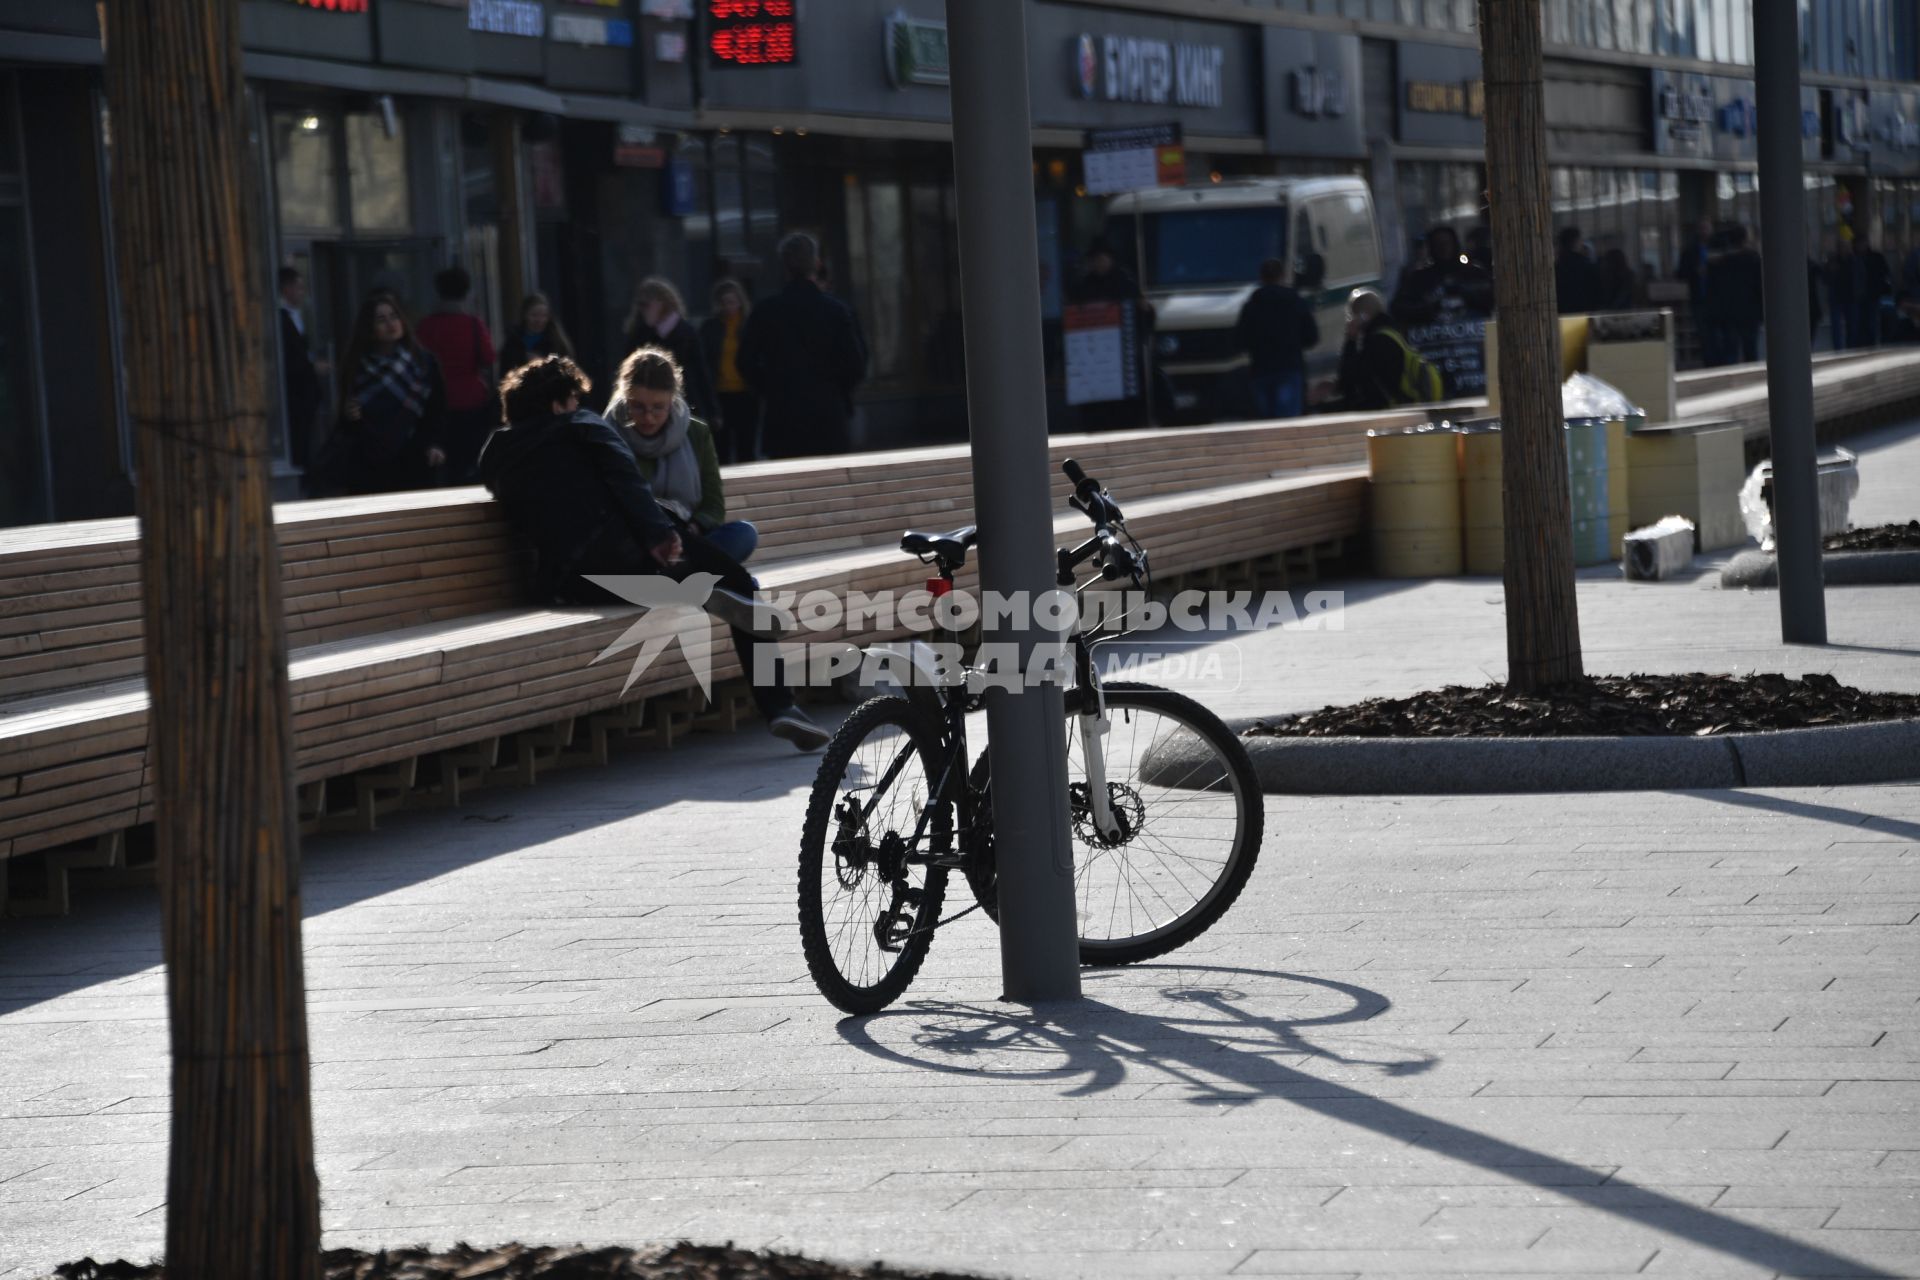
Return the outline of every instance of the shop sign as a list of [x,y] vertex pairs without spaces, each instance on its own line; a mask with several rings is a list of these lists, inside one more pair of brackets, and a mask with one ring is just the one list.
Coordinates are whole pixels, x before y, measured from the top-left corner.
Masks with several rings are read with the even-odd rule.
[[1347,85],[1340,71],[1309,66],[1295,69],[1289,73],[1290,105],[1294,114],[1310,119],[1335,118],[1345,115],[1348,108]]
[[1429,323],[1406,326],[1404,333],[1407,341],[1441,372],[1446,398],[1453,399],[1484,395],[1488,392],[1485,353],[1487,318],[1457,308]]
[[1100,196],[1185,183],[1185,160],[1182,127],[1177,123],[1088,131],[1083,161],[1083,183],[1088,195]]
[[709,31],[708,44],[711,65],[721,68],[797,64],[797,27],[796,0],[705,0]]
[[1905,175],[1920,172],[1920,104],[1911,94],[1875,93],[1871,100],[1871,132],[1875,171]]
[[1223,104],[1225,51],[1223,46],[1111,34],[1099,36],[1082,33],[1070,42],[1072,85],[1084,100],[1205,108],[1220,108]]
[[669,216],[688,216],[696,211],[698,204],[694,169],[689,161],[676,153],[668,159],[662,190],[664,212]]
[[1722,118],[1716,110],[1716,81],[1703,75],[1657,70],[1650,71],[1652,150],[1659,155],[1712,158],[1716,144],[1716,131],[1733,135],[1720,126],[1734,122],[1732,112]]
[[640,0],[640,12],[642,16],[666,20],[691,20],[694,16],[694,0]]
[[1405,107],[1406,111],[1461,116],[1481,121],[1485,116],[1484,81],[1444,82],[1409,80],[1405,87]]
[[884,29],[886,67],[890,85],[895,88],[911,85],[946,86],[950,81],[947,27],[944,22],[916,19],[900,12],[886,18]]
[[647,125],[621,124],[617,130],[612,162],[618,167],[660,169],[667,165],[667,152],[664,146],[659,145],[657,132]]
[[579,14],[556,13],[550,18],[549,37],[554,42],[588,46],[630,48],[633,43],[632,23],[622,19],[611,19]]
[[1397,47],[1398,81],[1398,130],[1400,141],[1422,145],[1475,148],[1484,144],[1485,92],[1478,51],[1472,48],[1403,42]]
[[1066,370],[1066,401],[1071,405],[1117,401],[1139,396],[1141,383],[1133,306],[1115,302],[1096,302],[1064,306],[1062,321]]
[[301,7],[330,12],[365,14],[370,10],[368,0],[292,0]]
[[544,14],[539,0],[468,0],[468,26],[470,30],[485,33],[539,38],[543,33]]
[[1355,36],[1272,25],[1264,29],[1262,55],[1265,83],[1264,127],[1268,149],[1275,155],[1359,157],[1366,154],[1362,115],[1360,43]]

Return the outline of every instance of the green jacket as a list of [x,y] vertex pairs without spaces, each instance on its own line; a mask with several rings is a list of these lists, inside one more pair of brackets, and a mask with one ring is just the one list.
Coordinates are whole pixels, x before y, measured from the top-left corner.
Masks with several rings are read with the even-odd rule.
[[[702,420],[696,417],[689,422],[688,437],[698,461],[701,483],[701,502],[693,514],[693,524],[704,533],[725,522],[725,502],[720,466],[711,428]],[[657,467],[657,460],[644,457],[635,457],[640,470],[649,483],[653,482]]]

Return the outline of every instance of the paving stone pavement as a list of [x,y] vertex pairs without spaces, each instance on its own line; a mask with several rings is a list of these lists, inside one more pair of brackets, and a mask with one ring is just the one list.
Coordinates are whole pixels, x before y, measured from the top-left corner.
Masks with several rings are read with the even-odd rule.
[[[317,1140],[328,1243],[718,1240],[1014,1276],[1920,1276],[1920,931],[1920,787],[1439,798],[1268,797],[1267,849],[1243,900],[1205,937],[1158,964],[1087,974],[1085,1001],[1033,1011],[999,1001],[997,936],[977,915],[943,932],[908,999],[874,1019],[840,1021],[807,981],[794,924],[794,850],[813,759],[750,731],[478,796],[463,812],[400,814],[376,835],[310,841],[304,878]],[[81,1254],[148,1258],[162,1246],[168,1072],[156,904],[151,889],[93,893],[68,920],[5,921],[0,947],[0,1277],[29,1276]],[[1834,648],[1781,650],[1774,596],[1587,576],[1579,591],[1593,669],[1827,669],[1878,687],[1920,688],[1920,592],[1895,586],[1831,592]],[[1249,679],[1213,699],[1225,713],[1272,710],[1499,673],[1497,585],[1459,580],[1399,587],[1353,582],[1344,631],[1241,637]],[[1920,506],[1920,429],[1878,437],[1862,489],[1862,524]]]

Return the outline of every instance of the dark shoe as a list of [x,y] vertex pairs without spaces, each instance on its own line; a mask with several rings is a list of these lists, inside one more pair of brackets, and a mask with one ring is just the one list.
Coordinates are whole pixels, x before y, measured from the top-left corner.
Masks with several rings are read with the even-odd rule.
[[769,729],[772,734],[792,743],[798,749],[804,751],[818,750],[830,740],[831,735],[797,707],[790,707],[773,716],[769,721]]

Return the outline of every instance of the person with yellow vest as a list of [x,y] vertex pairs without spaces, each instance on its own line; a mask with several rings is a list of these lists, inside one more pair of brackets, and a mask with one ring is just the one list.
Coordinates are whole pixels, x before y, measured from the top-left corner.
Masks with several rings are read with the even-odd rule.
[[740,343],[751,308],[744,286],[736,279],[728,277],[715,282],[710,295],[714,313],[701,325],[700,336],[708,368],[712,371],[721,417],[726,429],[719,436],[724,461],[729,464],[754,461],[760,457],[759,423],[761,410],[759,399],[740,371],[738,361]]
[[1341,353],[1336,389],[1337,402],[1324,406],[1324,410],[1366,411],[1437,401],[1443,398],[1443,384],[1439,371],[1413,348],[1390,318],[1385,299],[1376,290],[1356,288],[1348,298],[1346,336]]

